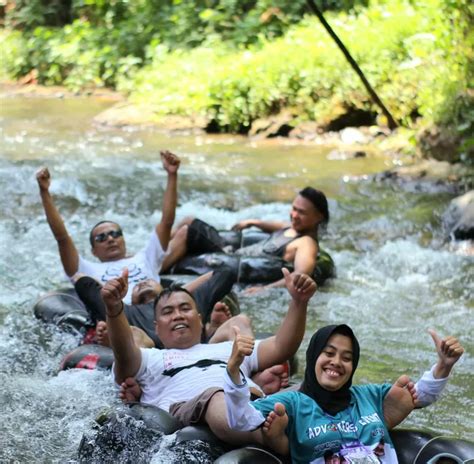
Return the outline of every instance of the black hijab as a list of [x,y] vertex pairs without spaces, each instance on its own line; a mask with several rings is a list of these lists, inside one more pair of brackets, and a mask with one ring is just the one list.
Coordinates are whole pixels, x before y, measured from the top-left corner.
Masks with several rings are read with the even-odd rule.
[[[353,375],[357,367],[359,359],[359,344],[352,330],[349,326],[344,324],[340,325],[332,325],[326,326],[318,330],[311,338],[306,354],[306,366],[304,380],[299,390],[310,397],[325,411],[332,415],[334,415],[348,407],[350,403],[350,393],[349,389],[352,383]],[[324,388],[318,383],[315,372],[315,365],[317,359],[327,344],[330,337],[335,334],[340,334],[348,337],[352,340],[353,362],[353,371],[348,381],[337,391],[329,391]]]

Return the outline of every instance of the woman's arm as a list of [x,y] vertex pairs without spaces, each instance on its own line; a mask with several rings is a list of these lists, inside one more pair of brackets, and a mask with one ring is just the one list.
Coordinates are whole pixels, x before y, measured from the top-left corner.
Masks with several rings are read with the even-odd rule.
[[427,406],[432,403],[437,401],[447,385],[451,371],[454,366],[458,361],[464,352],[464,349],[456,337],[448,336],[443,339],[433,330],[430,329],[429,332],[433,340],[438,357],[437,363],[429,371],[425,371],[423,375],[415,385],[418,398],[415,404],[418,408]]

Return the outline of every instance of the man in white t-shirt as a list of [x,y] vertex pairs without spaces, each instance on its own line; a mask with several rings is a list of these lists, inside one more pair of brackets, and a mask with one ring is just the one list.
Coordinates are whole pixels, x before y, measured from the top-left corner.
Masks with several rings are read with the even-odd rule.
[[[239,443],[249,442],[248,433],[230,431],[227,425],[223,394],[217,395],[222,390],[227,361],[232,351],[232,341],[206,345],[201,343],[202,321],[192,295],[182,288],[168,289],[161,293],[155,303],[155,330],[165,349],[140,348],[135,344],[130,326],[124,313],[122,299],[127,292],[128,272],[125,268],[122,276],[107,282],[100,292],[105,304],[109,339],[115,357],[114,370],[116,383],[121,383],[130,377],[135,377],[142,389],[141,402],[151,404],[168,410],[185,425],[188,416],[193,416],[192,421],[206,420],[214,432],[222,426],[230,435],[228,439],[233,440],[236,433]],[[307,275],[282,269],[286,287],[291,298],[288,310],[275,335],[255,343],[254,354],[245,361],[242,370],[249,378],[254,373],[284,362],[296,353],[304,335],[308,302],[316,290],[316,283]],[[199,396],[197,407],[186,405],[186,411],[180,405]],[[206,408],[215,397],[218,401],[212,407]],[[212,410],[214,417],[209,419],[206,412]],[[202,393],[208,396],[202,400]],[[200,417],[194,418],[195,413]]]
[[126,303],[131,303],[131,293],[133,288],[137,283],[150,278],[160,281],[159,273],[170,239],[171,229],[174,222],[177,199],[177,173],[180,163],[180,158],[168,151],[160,152],[164,170],[167,172],[167,183],[163,199],[162,216],[159,224],[154,229],[146,246],[134,255],[127,255],[126,246],[121,227],[112,221],[101,221],[93,227],[90,233],[90,240],[92,253],[100,262],[94,262],[83,258],[78,252],[75,245],[66,228],[63,220],[53,201],[49,189],[51,181],[51,177],[47,168],[40,169],[35,175],[39,186],[41,198],[47,220],[57,242],[62,263],[65,273],[73,281],[76,275],[87,275],[96,279],[102,284],[109,280],[120,276],[124,266],[129,270],[129,291],[125,298]]

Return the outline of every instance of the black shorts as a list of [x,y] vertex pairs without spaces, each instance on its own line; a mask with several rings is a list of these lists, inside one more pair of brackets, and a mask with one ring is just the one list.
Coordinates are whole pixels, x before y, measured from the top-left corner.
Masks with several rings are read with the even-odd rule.
[[222,252],[225,245],[225,241],[214,227],[199,219],[194,219],[188,227],[187,240],[187,252],[192,255],[205,253]]

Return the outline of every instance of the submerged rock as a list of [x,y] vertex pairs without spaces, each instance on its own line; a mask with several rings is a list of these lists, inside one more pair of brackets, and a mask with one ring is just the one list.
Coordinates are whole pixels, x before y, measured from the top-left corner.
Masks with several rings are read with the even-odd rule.
[[92,429],[83,435],[78,452],[78,462],[91,464],[118,463],[136,463],[175,464],[189,463],[210,464],[226,451],[218,444],[209,442],[194,433],[180,438],[179,434],[174,433],[178,430],[179,425],[173,418],[163,411],[149,405],[132,404],[130,407],[122,406],[105,411],[98,417]]
[[448,234],[457,240],[474,240],[474,190],[472,190],[463,195],[455,198],[454,198],[443,215],[443,224]]

